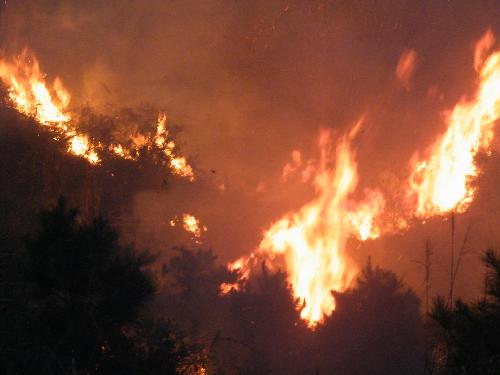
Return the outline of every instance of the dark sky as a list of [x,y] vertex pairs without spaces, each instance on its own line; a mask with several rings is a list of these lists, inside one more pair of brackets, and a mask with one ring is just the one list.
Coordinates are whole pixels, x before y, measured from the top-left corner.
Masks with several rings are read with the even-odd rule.
[[[226,260],[250,251],[257,245],[262,231],[278,216],[305,203],[312,193],[311,188],[292,176],[286,183],[279,177],[293,150],[300,150],[306,159],[316,157],[316,139],[320,128],[332,128],[339,136],[364,114],[365,126],[356,143],[361,179],[360,188],[385,186],[390,199],[391,187],[400,184],[408,175],[407,162],[416,150],[422,150],[443,130],[442,111],[451,108],[462,96],[471,94],[474,86],[473,45],[488,28],[500,33],[500,3],[496,1],[302,1],[128,0],[88,1],[10,0],[4,2],[0,27],[0,49],[8,56],[27,46],[34,51],[49,77],[60,76],[72,94],[73,106],[89,105],[104,112],[112,111],[117,107],[149,104],[162,108],[181,129],[178,141],[199,172],[200,182],[193,186],[179,185],[162,194],[152,191],[139,191],[134,202],[137,215],[150,225],[144,237],[153,243],[164,243],[164,221],[170,211],[184,209],[199,215],[209,228],[206,241]],[[446,248],[446,222],[442,225],[423,225],[411,232],[361,246],[357,250],[361,259],[369,253],[382,264],[396,269],[419,290],[420,271],[413,260],[420,258],[425,237],[435,238],[436,247]],[[490,217],[500,216],[500,204],[495,203],[497,181],[490,176],[486,178],[482,202],[489,207],[498,207],[497,215],[491,209],[486,219],[479,208],[473,209],[478,247],[500,243]],[[409,50],[415,53],[415,69],[406,86],[397,80],[395,73],[400,56]],[[444,264],[436,264],[436,273],[448,271]],[[217,189],[222,183],[225,187],[224,193]],[[462,280],[464,290],[472,289]],[[462,224],[472,219],[463,217]]]

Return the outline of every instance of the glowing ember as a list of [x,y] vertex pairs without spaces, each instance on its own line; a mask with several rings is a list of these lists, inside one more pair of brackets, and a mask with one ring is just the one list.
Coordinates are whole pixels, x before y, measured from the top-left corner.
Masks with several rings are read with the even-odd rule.
[[67,142],[67,150],[70,154],[84,158],[93,166],[102,162],[98,152],[107,151],[118,157],[129,160],[135,160],[139,157],[141,148],[149,150],[154,148],[164,155],[164,164],[168,165],[173,174],[187,178],[192,182],[195,178],[194,173],[186,158],[175,154],[176,143],[168,138],[167,121],[166,115],[162,112],[158,117],[155,133],[135,134],[130,137],[129,146],[119,143],[112,143],[108,145],[94,139],[78,129],[78,123],[68,109],[70,98],[68,91],[64,88],[60,79],[56,78],[52,84],[48,84],[36,58],[25,49],[15,60],[0,59],[0,80],[6,85],[11,103],[18,111],[34,119],[49,130],[57,134],[55,140],[62,140]]
[[[354,131],[339,144],[336,150],[336,165],[333,171],[329,168],[332,152],[329,132],[322,132],[320,138],[321,160],[315,180],[317,198],[297,211],[286,215],[275,223],[266,231],[258,250],[248,257],[240,259],[231,265],[231,269],[240,269],[245,278],[249,275],[253,267],[264,258],[272,269],[278,261],[283,261],[296,298],[301,299],[305,304],[301,311],[301,317],[313,326],[334,310],[335,304],[331,291],[344,291],[350,284],[356,272],[356,267],[350,263],[344,251],[348,237],[353,233],[361,239],[373,238],[378,236],[379,231],[374,224],[374,219],[382,210],[384,202],[380,193],[375,192],[367,194],[366,199],[359,205],[349,199],[350,194],[354,192],[358,181],[357,166],[350,148],[350,141],[360,126],[356,126]],[[222,291],[231,290],[232,285],[223,285]]]
[[202,232],[206,232],[208,230],[206,226],[201,225],[200,220],[193,215],[188,213],[183,213],[181,220],[177,217],[169,221],[169,225],[174,228],[178,223],[182,223],[182,226],[184,230],[192,234],[194,238],[198,241],[202,234]]
[[454,210],[460,212],[465,210],[473,199],[474,190],[470,185],[470,180],[479,174],[474,160],[477,153],[481,150],[487,151],[490,147],[493,135],[493,127],[500,114],[500,51],[488,54],[494,42],[494,38],[492,32],[487,32],[476,45],[474,65],[479,75],[479,82],[477,92],[471,100],[462,99],[450,112],[445,114],[447,130],[430,149],[427,159],[415,163],[413,172],[410,178],[410,195],[416,202],[416,215],[422,217],[444,213]]
[[109,150],[118,156],[124,159],[130,160],[134,160],[137,158],[133,156],[132,156],[129,149],[125,148],[123,145],[119,144],[113,144],[109,146]]
[[201,236],[200,221],[190,214],[183,214],[183,226],[185,230],[191,233],[196,237],[198,238]]

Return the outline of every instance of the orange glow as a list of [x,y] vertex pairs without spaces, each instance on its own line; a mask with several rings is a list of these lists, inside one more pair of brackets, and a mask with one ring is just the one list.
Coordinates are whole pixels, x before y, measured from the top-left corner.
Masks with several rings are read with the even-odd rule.
[[69,142],[68,151],[74,155],[83,157],[87,159],[89,163],[94,164],[98,164],[100,161],[99,157],[97,153],[94,149],[94,146],[90,142],[87,136],[83,135],[76,135],[71,138]]
[[471,100],[462,99],[450,112],[445,113],[447,128],[444,134],[429,149],[427,158],[413,163],[413,172],[409,180],[411,198],[416,202],[415,214],[420,217],[426,217],[437,214],[442,214],[453,210],[460,212],[466,210],[474,195],[474,189],[470,184],[471,179],[476,178],[479,172],[475,163],[475,157],[479,151],[488,151],[493,137],[494,125],[500,114],[500,51],[488,54],[494,43],[494,38],[492,32],[488,32],[476,44],[474,65],[479,75],[478,89]]
[[170,166],[173,173],[180,176],[188,178],[191,181],[193,181],[195,177],[192,168],[187,162],[186,158],[184,157],[172,157],[170,161]]
[[183,214],[183,228],[187,231],[193,234],[195,238],[196,236],[198,239],[201,235],[201,231],[200,222],[197,218],[190,214]]
[[[349,144],[361,124],[361,120],[351,134],[343,138],[336,150],[336,167],[332,170],[329,166],[333,152],[331,145],[331,137],[329,132],[321,132],[320,139],[321,160],[315,179],[317,198],[297,211],[289,213],[277,221],[266,231],[257,251],[248,257],[242,258],[230,265],[230,269],[240,269],[243,277],[248,277],[253,267],[264,260],[271,269],[276,269],[278,262],[283,262],[295,296],[305,303],[300,316],[313,327],[336,308],[331,292],[345,290],[351,283],[356,273],[356,268],[349,260],[345,253],[346,242],[350,235],[354,235],[363,240],[378,237],[379,230],[374,223],[374,218],[383,210],[384,202],[382,195],[377,192],[368,193],[365,200],[359,204],[349,199],[358,184],[357,165]],[[223,285],[221,291],[230,290],[231,285]]]
[[414,73],[416,65],[417,59],[417,54],[415,50],[408,50],[403,53],[400,57],[397,65],[395,73],[398,80],[401,85],[407,90],[411,89],[410,88],[411,79]]
[[118,157],[129,160],[136,160],[139,156],[142,148],[159,150],[164,157],[164,162],[173,174],[187,178],[192,182],[195,178],[193,170],[185,157],[176,155],[175,151],[176,145],[173,140],[168,138],[167,117],[164,113],[160,113],[157,120],[155,132],[139,133],[130,136],[128,146],[121,143],[107,143],[93,139],[89,134],[83,133],[78,127],[78,122],[68,109],[71,96],[57,76],[51,85],[46,80],[45,74],[41,70],[37,59],[25,49],[17,58],[11,60],[0,58],[0,79],[6,87],[9,99],[15,109],[27,116],[32,118],[52,132],[56,134],[54,139],[68,143],[66,149],[68,153],[86,159],[90,164],[95,165],[101,162],[100,153],[107,151]]
[[201,225],[200,219],[198,219],[193,215],[188,213],[184,213],[181,218],[177,217],[169,221],[169,225],[174,228],[178,224],[182,224],[183,229],[187,232],[192,234],[196,242],[200,244],[199,240],[204,232],[208,231],[208,227]]

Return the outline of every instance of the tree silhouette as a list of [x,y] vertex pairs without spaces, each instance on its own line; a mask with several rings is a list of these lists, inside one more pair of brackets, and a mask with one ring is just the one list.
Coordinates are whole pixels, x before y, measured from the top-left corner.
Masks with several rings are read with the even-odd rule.
[[[154,291],[152,279],[143,269],[152,259],[147,253],[137,253],[119,243],[117,234],[103,219],[97,219],[89,224],[79,223],[76,210],[67,209],[64,199],[60,199],[56,207],[39,213],[39,232],[26,240],[25,250],[19,258],[18,292],[5,307],[3,317],[5,334],[0,339],[0,347],[4,349],[1,365],[5,373],[42,374],[97,374],[128,373],[145,366],[144,358],[153,358],[156,352],[170,353],[171,367],[177,360],[173,344],[165,341],[163,347],[143,338],[139,322],[141,310],[152,296]],[[163,329],[166,338],[171,333]]]
[[225,367],[231,369],[237,369],[240,373],[251,374],[303,374],[312,373],[313,366],[310,360],[310,352],[307,339],[310,333],[306,327],[305,323],[300,317],[300,301],[294,298],[291,288],[286,279],[286,274],[280,271],[272,273],[263,262],[261,272],[242,283],[239,290],[232,292],[229,297],[231,306],[230,315],[234,318],[231,326],[227,326],[225,333],[233,339],[232,349],[225,345],[220,345],[219,352],[226,352],[232,350],[232,357],[226,360]]
[[184,342],[189,349],[188,356],[184,358],[182,368],[185,373],[195,373],[201,367],[211,367],[211,348],[230,319],[228,300],[221,295],[220,286],[224,283],[236,283],[238,276],[237,272],[230,271],[224,265],[217,263],[217,258],[211,250],[176,248],[177,254],[170,259],[163,269],[164,287],[157,295],[155,301],[155,310],[175,321],[179,329],[185,336]]
[[211,340],[224,318],[221,314],[225,302],[220,297],[220,286],[224,283],[234,283],[237,279],[237,273],[229,270],[224,266],[217,263],[217,258],[211,250],[190,250],[182,248],[176,248],[177,254],[164,267],[164,275],[167,280],[165,290],[158,295],[157,302],[157,308],[166,311],[190,336],[199,338],[204,335],[206,339]]
[[375,267],[369,261],[358,279],[356,288],[343,293],[335,293],[336,309],[323,326],[319,326],[320,344],[320,373],[363,374],[422,374],[424,365],[424,356],[419,337],[421,326],[419,307],[420,302],[414,292],[404,286],[394,273]]
[[436,300],[431,313],[431,317],[435,323],[437,341],[434,352],[437,370],[439,374],[466,374],[483,375],[497,374],[500,367],[500,262],[498,254],[489,249],[482,258],[487,268],[486,281],[486,296],[476,302],[468,304],[458,299],[452,307],[441,296]]

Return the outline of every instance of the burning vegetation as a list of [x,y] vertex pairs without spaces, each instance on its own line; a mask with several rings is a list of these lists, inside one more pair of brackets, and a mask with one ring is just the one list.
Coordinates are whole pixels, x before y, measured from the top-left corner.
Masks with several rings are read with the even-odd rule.
[[6,87],[11,104],[20,112],[29,117],[33,118],[41,125],[54,134],[54,140],[67,143],[67,152],[72,155],[84,158],[92,165],[97,165],[101,163],[101,153],[111,153],[117,157],[129,160],[137,160],[142,150],[156,149],[163,157],[162,163],[166,165],[172,173],[194,182],[195,176],[192,168],[188,163],[186,158],[176,154],[176,144],[169,136],[167,125],[167,116],[163,113],[159,113],[155,129],[145,133],[130,134],[127,144],[111,142],[107,143],[80,130],[78,114],[71,112],[69,104],[71,96],[57,76],[51,84],[47,83],[45,75],[42,71],[36,57],[25,48],[19,56],[12,59],[0,58],[0,79]]

